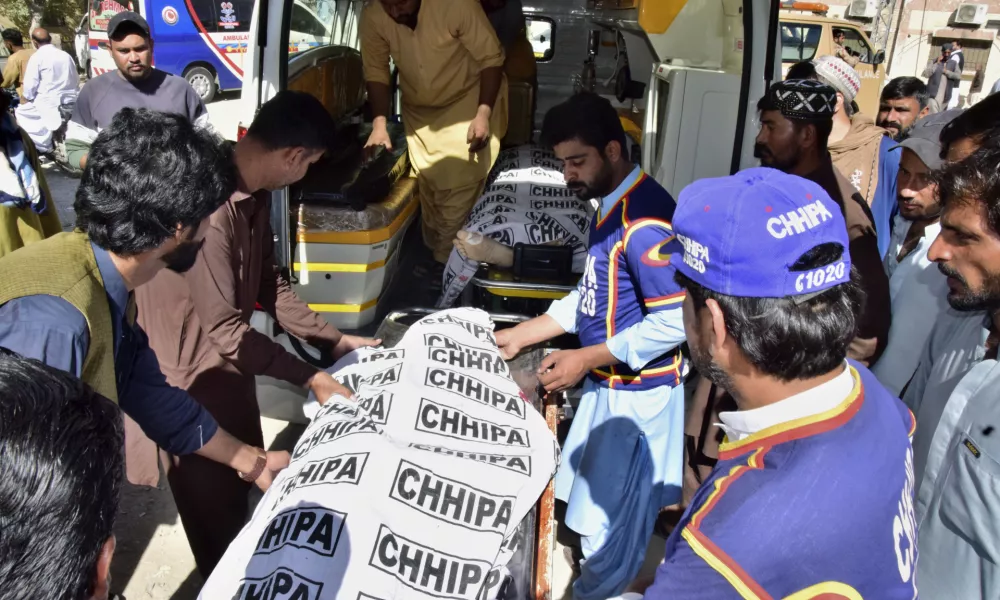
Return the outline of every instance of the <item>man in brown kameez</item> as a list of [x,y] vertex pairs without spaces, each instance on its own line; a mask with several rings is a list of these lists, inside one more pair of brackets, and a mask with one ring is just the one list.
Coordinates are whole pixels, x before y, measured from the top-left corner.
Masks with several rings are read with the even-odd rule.
[[[236,146],[235,159],[239,177],[237,192],[213,214],[196,265],[184,275],[166,271],[136,292],[140,319],[169,383],[187,390],[234,436],[257,447],[264,445],[254,376],[263,374],[309,389],[322,403],[337,393],[349,398],[352,394],[326,373],[300,360],[273,340],[252,328],[249,322],[256,305],[273,316],[286,331],[316,346],[329,348],[337,358],[358,347],[375,344],[375,340],[343,335],[295,295],[286,279],[278,271],[274,261],[268,190],[280,189],[301,179],[310,165],[320,159],[334,135],[334,121],[317,99],[305,93],[284,91],[262,106],[247,134]],[[207,578],[246,521],[250,485],[225,467],[195,456],[169,457],[168,474],[171,489],[200,573]]]

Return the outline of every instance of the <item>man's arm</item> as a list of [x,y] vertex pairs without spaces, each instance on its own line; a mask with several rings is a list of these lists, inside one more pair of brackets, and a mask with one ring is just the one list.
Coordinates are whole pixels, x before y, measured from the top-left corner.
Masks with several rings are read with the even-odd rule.
[[67,372],[78,378],[82,377],[83,364],[89,347],[89,330],[85,317],[66,300],[55,296],[37,295],[12,300],[0,307],[0,345],[23,356],[41,361],[50,366]]
[[41,60],[37,51],[29,59],[26,64],[23,83],[23,90],[22,95],[29,102],[34,100],[40,83],[39,65]]
[[480,67],[480,85],[479,104],[476,117],[470,125],[469,135],[470,151],[476,152],[487,145],[490,133],[490,121],[494,107],[502,85],[504,54],[494,28],[477,0],[456,0],[449,7],[449,14],[452,18],[453,28],[451,33],[459,39]]
[[370,154],[379,146],[384,146],[389,150],[393,150],[387,130],[387,121],[391,107],[391,91],[390,48],[388,42],[379,31],[376,14],[381,8],[370,4],[363,9],[359,27],[363,69],[368,97],[373,116],[373,130],[366,144]]
[[274,246],[269,241],[274,238],[270,226],[266,224],[265,246],[262,250],[261,281],[257,302],[270,314],[274,317],[281,326],[292,334],[315,345],[327,344],[334,347],[344,335],[313,310],[295,294],[288,282],[276,267],[274,260]]
[[17,61],[13,60],[13,56],[11,56],[6,63],[3,73],[3,77],[1,87],[5,89],[15,87],[18,81],[20,70]]
[[84,170],[91,145],[98,135],[97,124],[92,114],[91,101],[95,83],[89,82],[83,86],[78,96],[74,108],[73,114],[67,125],[66,142],[67,163]]
[[891,321],[891,302],[887,275],[883,267],[871,213],[863,199],[857,193],[844,199],[845,213],[848,229],[851,261],[860,278],[859,282],[866,295],[866,300],[863,311],[857,323],[858,329],[857,337],[848,353],[850,357],[871,366],[878,360],[886,345]]
[[[136,325],[134,332],[136,336],[136,349],[131,376],[118,400],[122,410],[129,414],[150,438],[170,454],[181,455],[194,453],[244,473],[251,473],[254,469],[261,451],[238,440],[219,426],[211,415],[186,392],[167,383],[144,332]],[[272,480],[272,474],[288,465],[288,453],[266,453],[267,467],[255,483],[265,490]]]
[[497,331],[496,340],[501,353],[502,357],[509,360],[518,354],[522,349],[557,337],[566,333],[577,333],[576,314],[580,298],[579,291],[575,289],[564,298],[554,301],[546,313],[516,326],[512,328]]
[[204,329],[218,352],[225,359],[247,373],[270,376],[304,387],[307,382],[318,370],[295,357],[270,338],[254,329],[242,319],[242,312],[237,306],[236,282],[232,269],[233,224],[221,210],[213,215],[196,264],[185,275],[190,290],[192,302]]

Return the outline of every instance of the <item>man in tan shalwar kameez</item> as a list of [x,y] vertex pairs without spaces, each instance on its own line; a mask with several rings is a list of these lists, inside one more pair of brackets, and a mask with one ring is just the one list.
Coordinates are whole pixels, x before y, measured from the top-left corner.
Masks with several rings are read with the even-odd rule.
[[385,123],[390,111],[390,58],[397,67],[402,95],[402,113],[411,163],[417,173],[424,242],[432,251],[436,262],[445,263],[452,249],[452,241],[482,192],[488,174],[498,154],[507,126],[507,88],[503,73],[504,54],[494,30],[478,0],[372,0],[363,11],[360,28],[361,48],[369,100],[375,117],[374,130],[365,148],[392,147]]

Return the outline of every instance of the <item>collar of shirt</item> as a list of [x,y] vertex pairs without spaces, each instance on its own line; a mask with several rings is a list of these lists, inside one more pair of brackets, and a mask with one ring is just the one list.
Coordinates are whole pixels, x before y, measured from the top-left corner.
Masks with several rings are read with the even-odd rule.
[[[905,219],[897,213],[893,219],[893,225],[890,246],[885,258],[887,275],[891,278],[896,268],[900,263],[898,256],[911,226],[912,222]],[[903,261],[923,265],[930,262],[926,257],[930,246],[941,232],[940,220],[925,227],[920,240]]]
[[106,293],[111,303],[116,321],[120,319],[125,313],[128,302],[129,292],[123,279],[107,251],[90,242],[91,244]]
[[632,171],[613,192],[601,199],[599,208],[598,221],[606,216],[621,199],[636,183],[642,175],[641,167],[636,166]]
[[854,387],[854,382],[850,369],[845,360],[843,372],[829,381],[780,401],[759,408],[743,411],[719,412],[720,425],[731,441],[738,441],[765,429],[783,423],[819,414],[832,409],[842,403]]

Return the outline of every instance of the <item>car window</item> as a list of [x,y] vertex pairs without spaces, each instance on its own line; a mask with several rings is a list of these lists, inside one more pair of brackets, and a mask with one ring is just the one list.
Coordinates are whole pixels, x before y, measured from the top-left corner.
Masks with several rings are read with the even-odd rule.
[[297,3],[293,3],[290,27],[292,31],[320,38],[327,38],[327,29],[307,8]]
[[780,26],[781,40],[781,54],[782,62],[796,62],[813,59],[816,55],[822,31],[822,24],[811,24],[787,22],[781,22]]
[[874,53],[871,48],[866,42],[859,31],[851,28],[838,29],[843,32],[845,37],[843,45],[848,52],[859,59],[861,63],[871,64],[874,56]]
[[106,31],[108,23],[115,14],[125,11],[137,11],[136,4],[133,0],[122,0],[122,2],[118,2],[114,0],[93,0],[90,4],[90,27],[91,31]]

